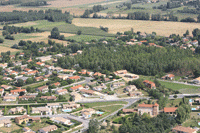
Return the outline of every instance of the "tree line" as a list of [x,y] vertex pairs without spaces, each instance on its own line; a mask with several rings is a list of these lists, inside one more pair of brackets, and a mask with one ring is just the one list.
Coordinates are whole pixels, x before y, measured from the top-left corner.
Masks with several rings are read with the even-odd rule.
[[1,0],[0,5],[4,6],[9,5],[20,4],[21,2],[21,0],[9,0],[7,1],[2,1]]
[[22,3],[21,6],[43,6],[47,5],[47,2],[45,1],[34,1],[36,2],[32,2]]
[[86,9],[84,13],[82,13],[84,14],[80,16],[83,18],[89,18],[90,14],[102,11],[103,10],[109,9],[106,7],[101,6],[103,5],[94,5],[92,9]]
[[62,11],[61,10],[57,10],[49,9],[44,11],[42,10],[38,11],[30,10],[28,12],[26,11],[18,11],[14,10],[13,12],[1,12],[0,15],[0,23],[1,21],[4,25],[5,22],[14,23],[26,22],[31,21],[42,20],[46,20],[54,22],[59,21],[69,21],[66,19],[73,19],[70,14],[69,12],[62,13]]

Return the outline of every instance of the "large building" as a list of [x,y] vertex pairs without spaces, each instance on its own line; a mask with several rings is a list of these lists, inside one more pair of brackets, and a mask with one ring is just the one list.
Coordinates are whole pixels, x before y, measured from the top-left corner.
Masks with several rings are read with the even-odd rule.
[[177,126],[173,128],[172,131],[172,132],[179,133],[197,133],[197,131],[196,130],[189,127],[188,127]]
[[146,113],[150,115],[151,116],[155,116],[159,114],[159,105],[157,103],[153,104],[148,104],[142,103],[144,104],[138,104],[138,113],[142,115],[144,113]]

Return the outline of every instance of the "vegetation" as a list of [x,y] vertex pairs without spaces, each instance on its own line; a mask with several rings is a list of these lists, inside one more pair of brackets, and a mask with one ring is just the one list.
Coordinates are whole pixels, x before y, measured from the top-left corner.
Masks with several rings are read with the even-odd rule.
[[34,1],[36,2],[32,2],[22,3],[21,6],[43,6],[47,5],[47,2],[45,1]]

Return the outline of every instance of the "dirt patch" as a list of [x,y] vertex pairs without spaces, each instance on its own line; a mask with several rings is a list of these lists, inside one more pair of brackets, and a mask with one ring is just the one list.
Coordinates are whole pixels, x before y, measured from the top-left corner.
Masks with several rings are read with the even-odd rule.
[[177,34],[182,35],[188,30],[190,31],[190,35],[195,28],[200,28],[200,25],[197,23],[189,23],[175,22],[157,21],[149,21],[133,20],[129,20],[111,19],[88,19],[78,18],[74,18],[73,20],[73,24],[77,25],[76,26],[95,27],[99,28],[99,26],[108,27],[109,29],[109,33],[113,33],[115,34],[118,32],[122,32],[130,30],[131,30],[132,27],[136,33],[137,31],[149,33],[155,32],[158,34],[156,35],[168,36],[171,34]]

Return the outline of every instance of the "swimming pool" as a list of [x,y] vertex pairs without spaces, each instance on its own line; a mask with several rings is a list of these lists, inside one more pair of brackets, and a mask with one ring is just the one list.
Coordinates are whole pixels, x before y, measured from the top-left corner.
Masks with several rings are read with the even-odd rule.
[[71,112],[73,110],[71,109],[62,109],[63,112]]
[[101,115],[105,112],[96,111],[96,114]]
[[89,97],[89,95],[87,94],[81,94],[85,97]]
[[196,108],[192,108],[191,110],[198,110]]

